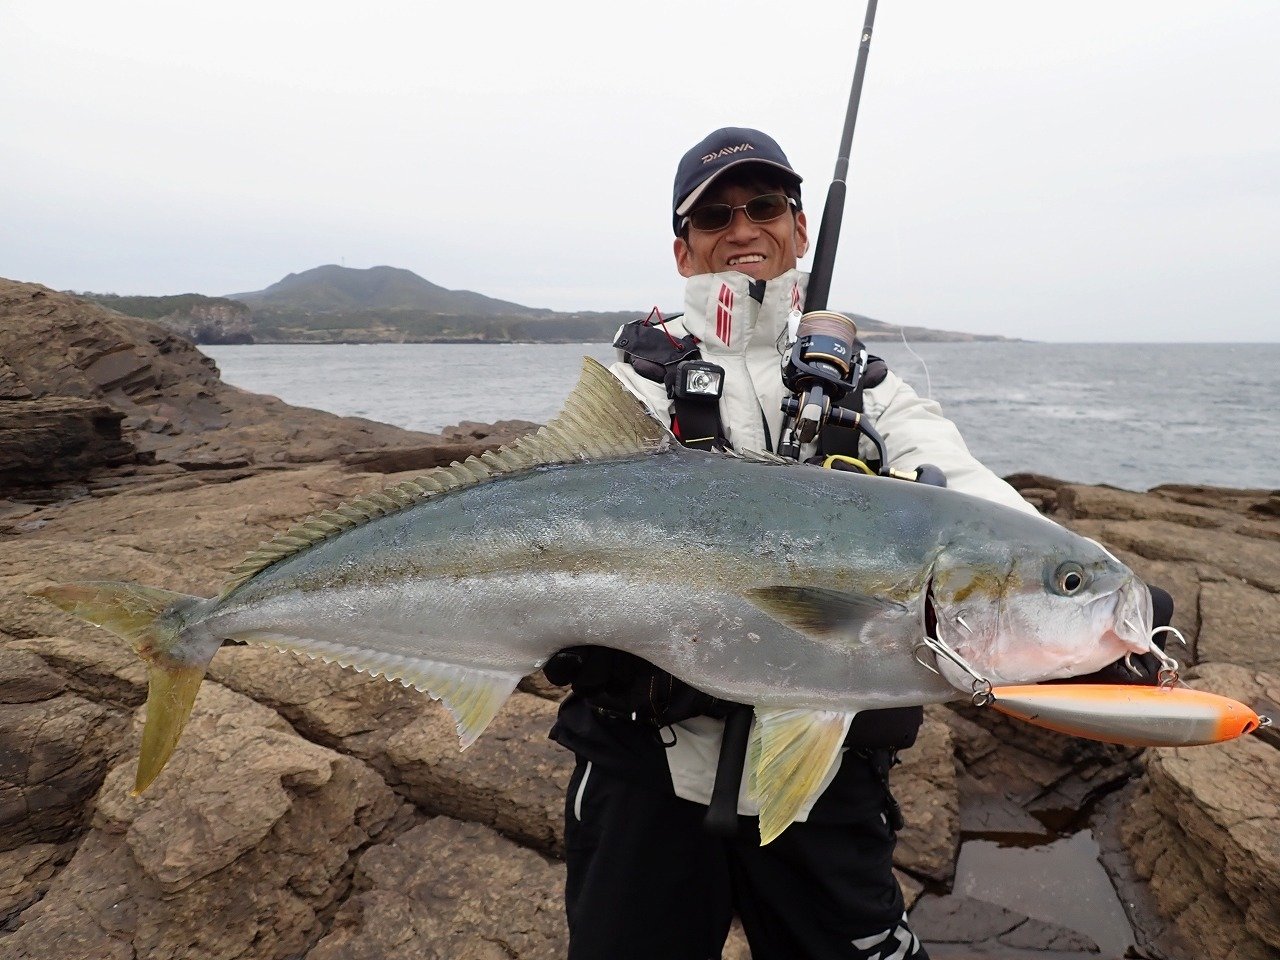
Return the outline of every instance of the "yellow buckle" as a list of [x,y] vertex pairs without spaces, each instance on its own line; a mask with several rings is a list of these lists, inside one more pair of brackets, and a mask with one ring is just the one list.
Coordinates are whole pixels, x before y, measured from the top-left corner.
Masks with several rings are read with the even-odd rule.
[[822,462],[822,468],[831,469],[836,461],[851,465],[867,475],[872,476],[877,475],[869,467],[866,463],[859,459],[850,456],[842,455],[830,455]]

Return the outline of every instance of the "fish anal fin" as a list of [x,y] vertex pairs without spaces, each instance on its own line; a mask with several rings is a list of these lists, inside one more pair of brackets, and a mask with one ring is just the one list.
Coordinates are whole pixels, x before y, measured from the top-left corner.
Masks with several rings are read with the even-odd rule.
[[830,640],[857,632],[863,624],[877,616],[900,606],[891,602],[872,597],[845,593],[824,588],[773,585],[750,589],[745,592],[747,599],[775,620],[807,636]]
[[465,750],[481,735],[517,686],[522,675],[444,665],[433,664],[414,675],[396,677],[400,682],[425,692],[444,703],[454,717],[460,740],[460,748]]
[[839,753],[853,717],[853,712],[790,709],[784,710],[757,710],[751,737],[748,762],[750,793],[759,804],[761,845],[769,843],[791,824],[804,806],[819,790]]
[[501,670],[444,663],[398,654],[374,651],[351,645],[260,632],[240,635],[239,639],[320,660],[398,682],[423,692],[444,703],[454,717],[462,750],[471,745],[483,732],[524,676],[536,670],[537,662],[530,662],[525,669]]

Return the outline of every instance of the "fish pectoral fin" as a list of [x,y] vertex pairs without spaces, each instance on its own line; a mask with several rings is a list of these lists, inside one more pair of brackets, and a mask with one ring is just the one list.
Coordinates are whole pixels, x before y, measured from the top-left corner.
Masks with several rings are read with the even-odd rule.
[[899,605],[881,599],[822,588],[773,585],[746,590],[745,597],[771,617],[802,634],[828,640],[857,631],[866,621]]
[[854,715],[850,712],[789,709],[785,710],[757,710],[751,736],[748,762],[750,794],[759,802],[761,845],[769,843],[794,821],[801,808],[818,792],[838,755]]

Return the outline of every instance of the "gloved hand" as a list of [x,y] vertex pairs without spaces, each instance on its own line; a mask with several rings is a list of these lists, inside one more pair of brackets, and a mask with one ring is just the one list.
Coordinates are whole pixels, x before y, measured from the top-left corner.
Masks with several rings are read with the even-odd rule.
[[581,646],[565,649],[552,656],[543,667],[543,674],[555,685],[572,685],[574,693],[599,710],[614,716],[631,718],[659,728],[700,714],[723,718],[731,704],[697,690],[633,654],[605,647]]

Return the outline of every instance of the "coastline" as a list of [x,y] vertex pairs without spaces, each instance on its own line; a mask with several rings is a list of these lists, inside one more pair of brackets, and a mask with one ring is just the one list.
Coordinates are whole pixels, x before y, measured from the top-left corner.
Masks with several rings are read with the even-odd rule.
[[[140,338],[107,313],[25,284],[0,287],[0,411],[10,415],[6,450],[25,451],[40,480],[0,493],[0,737],[18,758],[0,792],[0,953],[22,957],[114,956],[121,936],[142,950],[317,960],[385,955],[423,935],[449,956],[501,939],[519,960],[564,956],[560,815],[572,758],[545,739],[560,691],[530,677],[475,747],[459,755],[451,717],[424,695],[353,673],[256,648],[229,647],[218,653],[189,730],[166,776],[141,798],[128,796],[145,682],[135,655],[111,637],[26,596],[51,581],[111,578],[206,595],[255,544],[305,515],[517,437],[535,424],[461,425],[449,435],[429,435],[295,407],[222,384],[196,350],[156,327]],[[1143,752],[1064,738],[968,709],[929,707],[926,728],[894,781],[908,821],[895,861],[926,938],[996,951],[1012,949],[1008,931],[972,922],[976,907],[946,893],[965,834],[1020,830],[1049,804],[1106,837],[1108,872],[1131,910],[1137,944],[1169,957],[1225,956],[1261,960],[1280,950],[1280,740],[1274,733],[1214,747]],[[1106,544],[1139,574],[1175,594],[1176,624],[1191,641],[1192,681],[1276,715],[1280,701],[1280,653],[1271,637],[1280,612],[1280,499],[1272,492],[1177,484],[1141,494],[1020,473],[1009,478],[1044,514]],[[1014,916],[1029,952],[1082,943],[1080,933]],[[24,411],[49,393],[79,400],[21,442]],[[1124,802],[1094,806],[1112,793]]]

